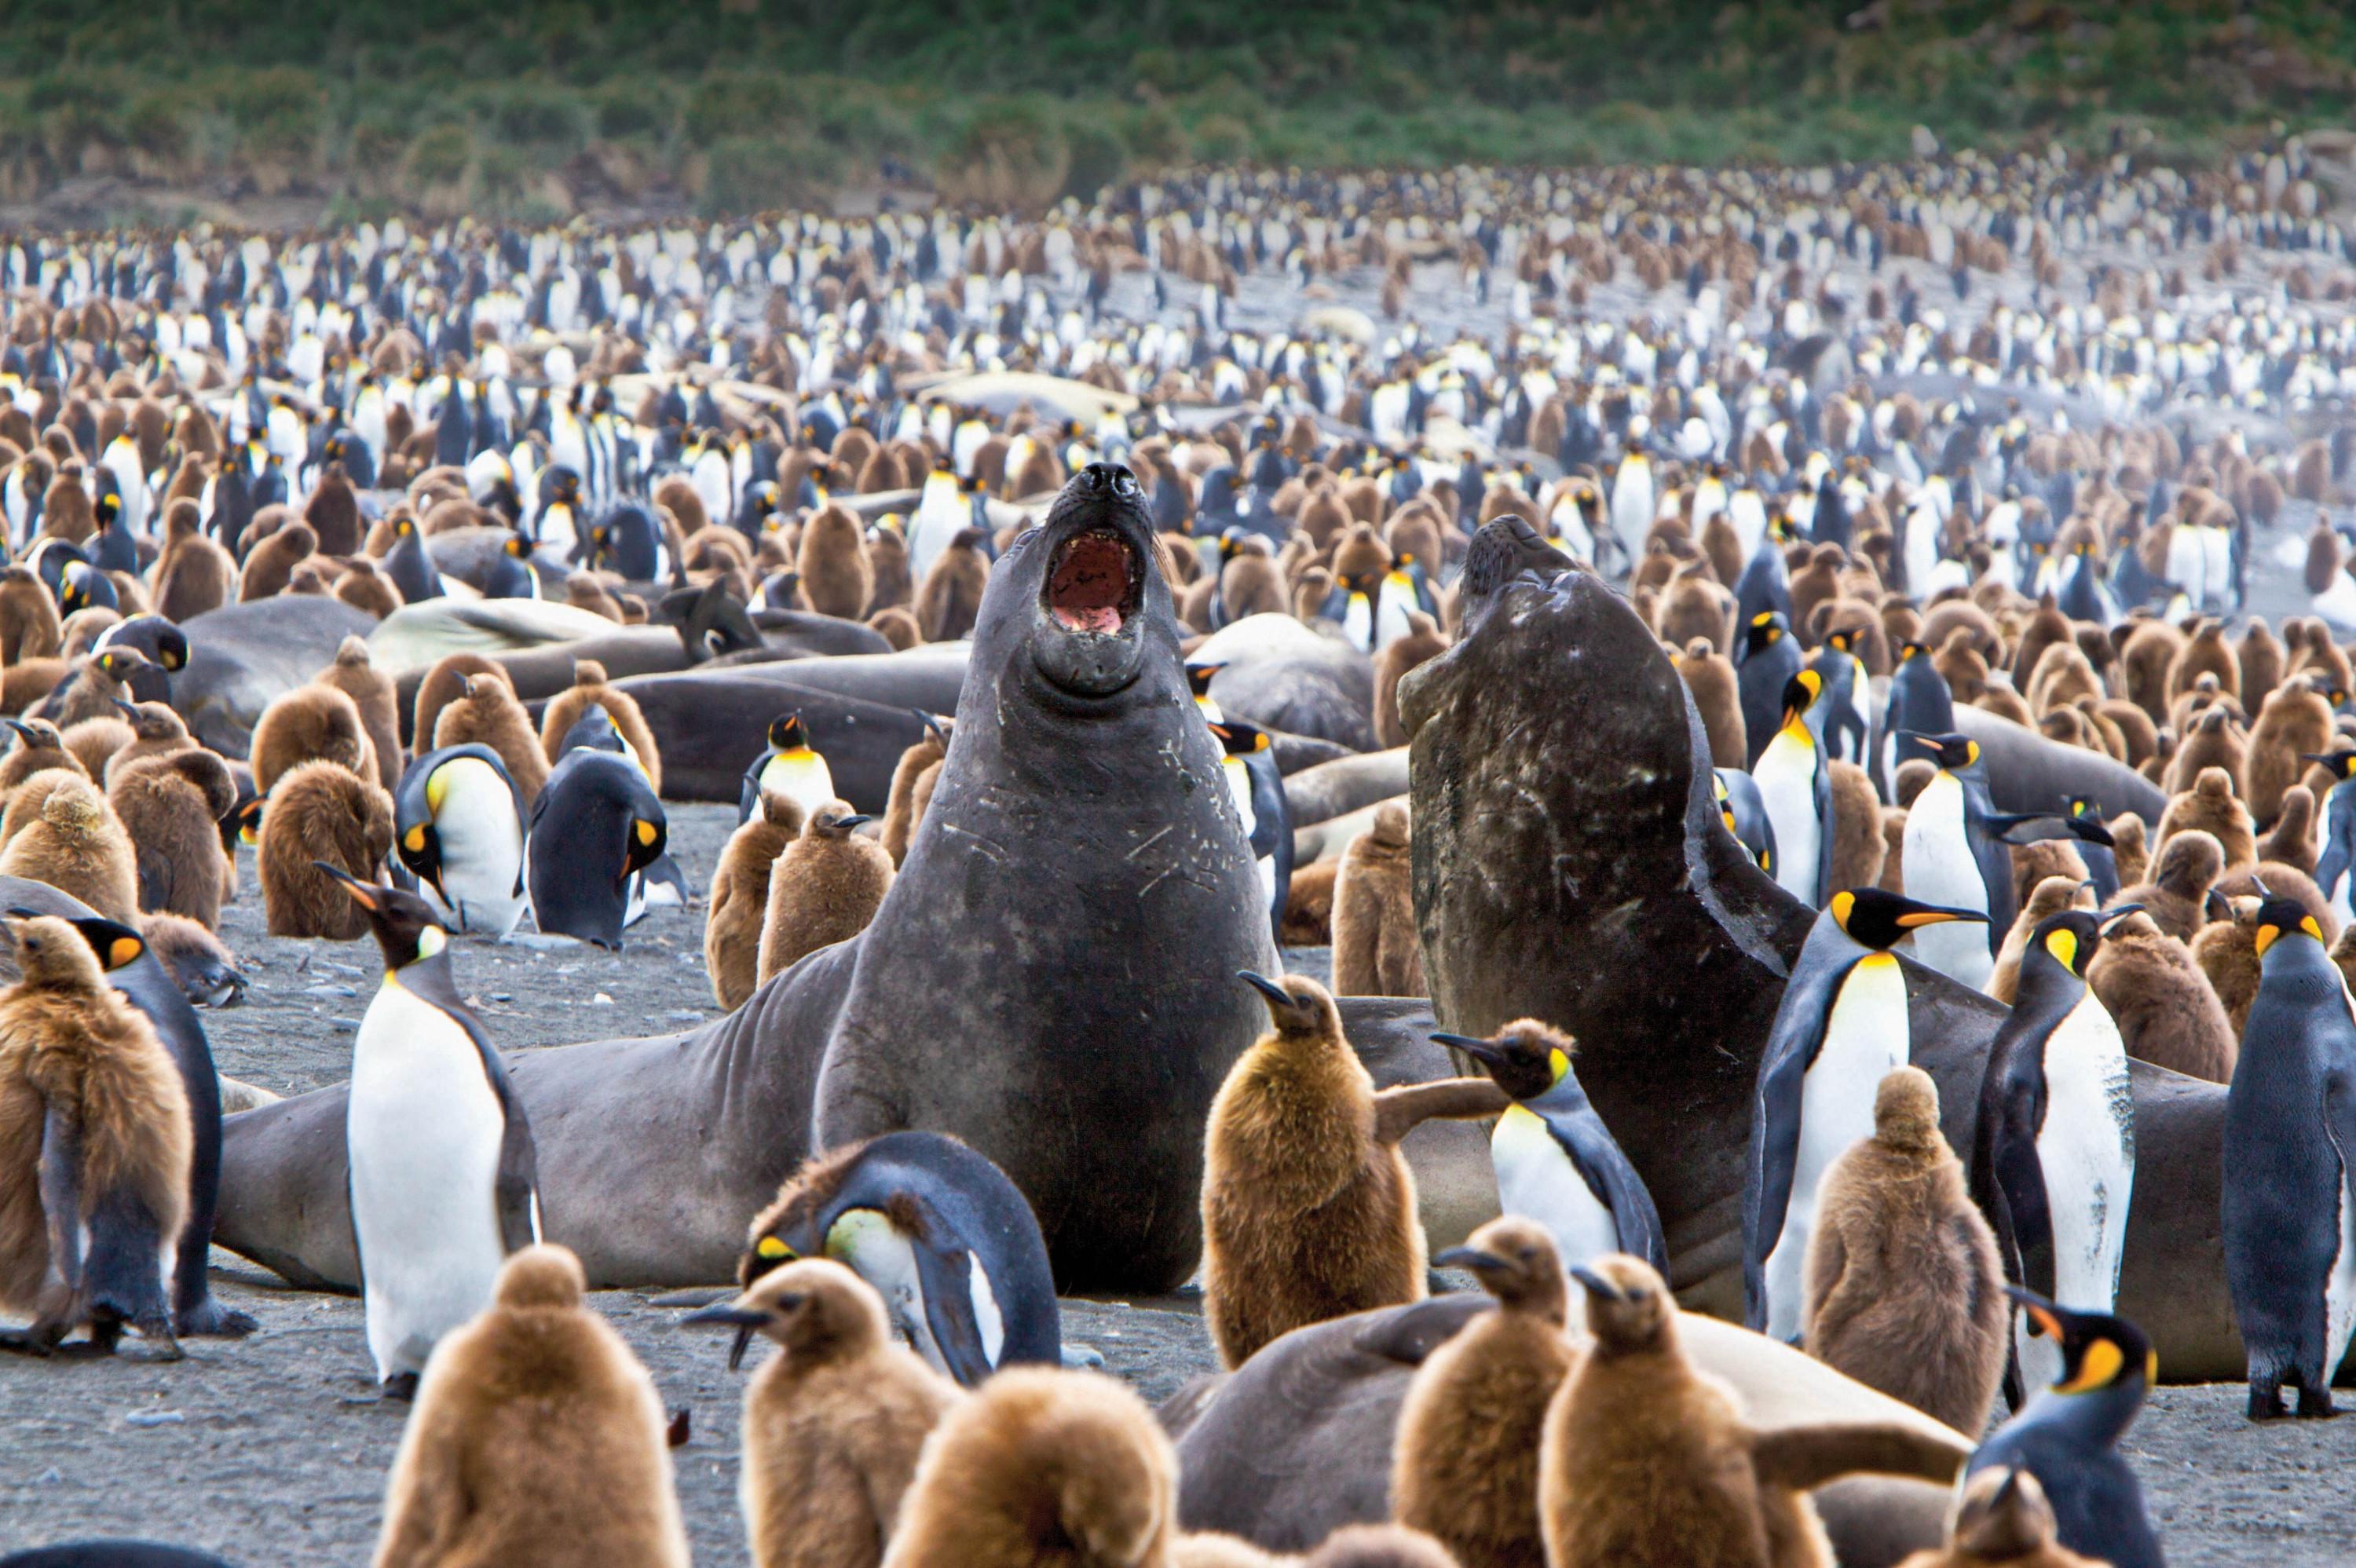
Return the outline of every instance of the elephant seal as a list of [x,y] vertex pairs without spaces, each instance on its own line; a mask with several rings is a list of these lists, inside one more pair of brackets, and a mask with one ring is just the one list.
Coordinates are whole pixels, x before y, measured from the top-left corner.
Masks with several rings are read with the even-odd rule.
[[331,662],[346,635],[368,636],[378,624],[365,612],[325,594],[279,594],[265,599],[231,604],[193,617],[182,626],[189,644],[188,665],[172,677],[171,702],[200,743],[228,757],[243,760],[249,754],[252,728],[272,699],[308,682]]
[[1286,777],[1285,787],[1292,822],[1296,830],[1342,816],[1408,792],[1408,754],[1403,747],[1379,752],[1362,753],[1319,764]]
[[[1687,1306],[1739,1317],[1740,1223],[1746,1140],[1758,1063],[1788,974],[1814,916],[1754,868],[1718,816],[1701,722],[1663,648],[1625,603],[1592,575],[1572,572],[1551,585],[1510,581],[1469,619],[1466,637],[1404,678],[1399,700],[1410,740],[1416,908],[1434,1011],[1450,1030],[1483,1035],[1520,1016],[1541,1017],[1580,1038],[1580,1077],[1655,1196],[1666,1229],[1673,1283]],[[2132,1069],[2139,1159],[2119,1307],[2156,1340],[2164,1373],[2178,1380],[2236,1379],[2243,1369],[2222,1271],[2218,1163],[2224,1090],[2137,1062]],[[2002,1006],[1907,961],[1913,1061],[1939,1080],[1949,1144],[1971,1150],[1980,1081]]]
[[1988,710],[1959,704],[1954,709],[1955,730],[1979,743],[1987,768],[1991,796],[1997,810],[2008,813],[2043,813],[2062,810],[2070,795],[2087,795],[2099,802],[2107,819],[2133,811],[2147,825],[2156,827],[2169,797],[2136,772],[2108,757],[2056,741]]
[[1372,660],[1336,634],[1332,635],[1285,613],[1266,613],[1247,617],[1198,642],[1188,656],[1190,663],[1223,665],[1211,682],[1210,695],[1224,711],[1258,726],[1334,741],[1355,752],[1373,752],[1376,744],[1373,725],[1374,672]]
[[[1018,539],[991,573],[942,779],[898,878],[864,934],[805,956],[726,1019],[693,1034],[520,1052],[509,1068],[536,1135],[545,1235],[573,1249],[598,1285],[704,1285],[729,1278],[750,1221],[809,1151],[907,1127],[957,1135],[1007,1171],[1038,1214],[1060,1288],[1157,1293],[1184,1281],[1201,1253],[1198,1195],[1207,1108],[1229,1065],[1258,1032],[1265,1009],[1232,975],[1275,964],[1260,884],[1212,738],[1198,718],[1181,669],[1171,596],[1151,562],[1152,528],[1127,470],[1097,464],[1073,478],[1043,527]],[[230,1119],[218,1241],[301,1284],[349,1285],[357,1278],[345,1193],[344,1090],[337,1085]]]
[[[1231,1374],[1191,1383],[1161,1408],[1176,1439],[1180,1471],[1179,1516],[1183,1529],[1231,1532],[1273,1552],[1304,1552],[1343,1524],[1387,1520],[1394,1432],[1408,1387],[1423,1359],[1494,1304],[1483,1294],[1467,1293],[1333,1319],[1299,1329],[1272,1343]],[[1694,1363],[1734,1386],[1751,1424],[1766,1430],[1837,1422],[1904,1425],[1953,1446],[1959,1471],[1973,1447],[1971,1439],[1794,1349],[1730,1324],[1687,1312],[1680,1317],[1680,1339]],[[1951,1491],[1920,1481],[1855,1477],[1813,1493],[1844,1568],[1880,1568],[1942,1541]]]

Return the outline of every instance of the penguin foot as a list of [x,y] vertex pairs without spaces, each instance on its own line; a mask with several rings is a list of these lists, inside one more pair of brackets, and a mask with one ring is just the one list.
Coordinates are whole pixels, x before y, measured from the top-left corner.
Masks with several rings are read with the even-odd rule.
[[383,1401],[407,1404],[414,1402],[419,1382],[419,1374],[414,1372],[402,1372],[385,1379],[380,1386],[380,1396]]
[[45,1329],[37,1328],[33,1329],[0,1329],[0,1352],[22,1354],[46,1359],[55,1354],[57,1337]]
[[2257,1422],[2282,1419],[2286,1413],[2278,1386],[2264,1387],[2253,1385],[2250,1392],[2247,1414],[2249,1420]]
[[182,1337],[241,1339],[250,1336],[260,1328],[259,1321],[248,1314],[226,1307],[209,1296],[195,1307],[183,1311],[178,1315],[177,1332]]
[[2336,1415],[2329,1391],[2326,1388],[2317,1389],[2302,1386],[2299,1391],[2296,1413],[2299,1419],[2330,1419]]

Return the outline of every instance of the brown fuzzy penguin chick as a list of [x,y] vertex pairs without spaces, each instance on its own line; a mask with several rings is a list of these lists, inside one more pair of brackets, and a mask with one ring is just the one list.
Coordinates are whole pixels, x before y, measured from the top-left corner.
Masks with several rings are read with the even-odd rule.
[[2150,862],[2146,825],[2138,815],[2129,813],[2109,821],[2107,826],[2113,838],[2113,857],[2118,878],[2123,886],[2145,881]]
[[1501,1113],[1506,1099],[1487,1079],[1451,1079],[1376,1092],[1370,1074],[1344,1035],[1331,993],[1306,976],[1245,976],[1269,1004],[1272,1027],[1232,1066],[1209,1111],[1201,1201],[1205,1238],[1204,1316],[1223,1366],[1237,1367],[1266,1343],[1303,1324],[1425,1297],[1425,1250],[1412,1177],[1398,1145],[1408,1129],[1430,1116],[1476,1116]]
[[26,659],[55,656],[62,647],[61,620],[55,599],[30,567],[12,566],[0,572],[0,665],[14,666]]
[[2019,912],[2001,945],[1987,987],[1988,996],[2010,1007],[2017,997],[2019,966],[2034,930],[2045,918],[2069,908],[2094,908],[2094,893],[2083,876],[2063,874],[2045,877],[2019,901]]
[[718,859],[710,891],[704,945],[707,970],[718,1005],[732,1012],[757,989],[759,948],[766,914],[772,864],[801,830],[804,814],[792,797],[772,791],[764,791],[756,812],[734,831]]
[[2048,878],[2063,877],[2073,882],[2084,880],[2090,871],[2073,839],[2059,837],[2010,848],[2016,910],[2025,903],[2032,891]]
[[19,793],[31,794],[33,785],[47,784],[37,813],[0,848],[0,875],[22,877],[44,882],[83,901],[104,917],[126,923],[135,921],[139,910],[135,851],[130,837],[100,791],[89,779],[60,773],[37,774]]
[[1333,891],[1340,863],[1333,859],[1297,869],[1290,883],[1280,936],[1281,945],[1323,946],[1331,944],[1331,923]]
[[2171,692],[2169,676],[2187,644],[2184,635],[2174,626],[2158,618],[2131,625],[2120,645],[2123,696],[2143,709],[2156,726],[2167,723]]
[[1962,1166],[1940,1131],[1938,1091],[1927,1072],[1903,1065],[1885,1075],[1877,1091],[1874,1136],[1852,1145],[1826,1172],[1806,1255],[1804,1335],[1811,1356],[1965,1433],[1983,1430],[2006,1365],[2007,1322],[2002,1270],[1993,1233],[1967,1194]]
[[578,571],[570,574],[565,581],[565,603],[572,607],[589,612],[618,624],[624,619],[621,606],[594,573]]
[[333,581],[330,591],[334,598],[380,621],[394,613],[403,603],[397,589],[371,560],[365,556],[351,557]]
[[434,738],[441,709],[463,695],[466,678],[483,674],[513,683],[502,667],[479,655],[457,653],[445,656],[430,667],[418,684],[408,720],[407,738],[411,750],[421,755],[434,749]]
[[806,827],[777,856],[769,873],[766,904],[759,939],[757,978],[763,984],[810,952],[848,939],[863,931],[888,891],[895,872],[889,854],[876,839],[860,837],[854,830],[869,819],[836,799],[812,812]]
[[484,743],[498,754],[521,792],[527,806],[536,801],[549,776],[550,765],[524,707],[505,677],[477,675],[464,677],[459,696],[444,706],[436,718],[431,750],[472,742]]
[[2222,694],[2238,699],[2240,691],[2239,662],[2225,637],[2222,623],[2213,618],[2204,618],[2177,654],[2169,669],[2167,693],[2170,700],[2192,688],[2200,675],[2214,675]]
[[946,758],[947,738],[938,727],[928,723],[926,734],[905,750],[894,766],[879,839],[896,867],[905,863],[906,853],[921,818],[916,801],[916,783],[929,770],[937,766]]
[[870,560],[862,527],[856,517],[840,505],[830,504],[815,512],[804,525],[796,558],[800,591],[814,612],[853,621],[864,615],[874,592],[875,574]]
[[1343,849],[1334,889],[1333,966],[1333,987],[1342,995],[1420,997],[1427,991],[1413,903],[1411,863],[1411,827],[1406,804],[1393,800],[1378,806],[1367,829]]
[[1447,649],[1449,644],[1431,617],[1418,609],[1407,612],[1410,631],[1381,649],[1376,656],[1374,722],[1377,747],[1387,749],[1407,744],[1407,736],[1398,710],[1397,689],[1403,676]]
[[1835,816],[1830,863],[1831,887],[1845,888],[1877,885],[1881,876],[1887,847],[1880,829],[1879,802],[1869,774],[1853,763],[1837,761],[1830,763],[1830,791]]
[[896,528],[879,526],[870,529],[867,538],[868,557],[875,582],[865,613],[871,618],[886,610],[909,608],[915,592],[905,539]]
[[2102,1568],[2105,1565],[2058,1545],[2054,1513],[2036,1476],[2026,1469],[1996,1465],[1973,1475],[1964,1488],[1944,1548],[1917,1552],[1903,1559],[1898,1568]]
[[960,530],[933,562],[917,592],[914,613],[926,643],[959,641],[971,635],[990,574],[990,560],[982,549],[989,537],[985,529],[970,528]]
[[2283,793],[2275,824],[2258,842],[2257,854],[2261,862],[2275,861],[2288,864],[2312,877],[2319,858],[2315,837],[2316,795],[2304,784],[2293,784]]
[[134,763],[198,747],[183,719],[165,701],[141,703],[122,703],[120,710],[132,731],[132,740],[106,758],[100,781],[110,785],[114,776]]
[[2197,932],[2189,949],[2226,1015],[2232,1033],[2237,1040],[2243,1036],[2260,978],[2260,963],[2256,946],[2257,912],[2263,901],[2253,894],[2226,899],[2232,918],[2211,921]]
[[240,580],[239,601],[244,603],[274,596],[289,589],[296,565],[316,553],[319,540],[310,525],[294,521],[251,547],[245,557]]
[[2229,1083],[2238,1051],[2229,1017],[2184,942],[2164,933],[2146,911],[2111,925],[2087,969],[2088,986],[2117,1024],[2129,1057],[2215,1083]]
[[578,1260],[564,1248],[538,1243],[512,1254],[501,1269],[489,1308],[441,1340],[426,1368],[392,1467],[374,1568],[418,1568],[459,1562],[562,1564],[628,1563],[647,1568],[686,1568],[691,1557],[674,1488],[665,1410],[653,1381],[623,1340],[584,1300],[585,1283]]
[[251,760],[257,791],[267,796],[279,778],[303,763],[313,761],[329,761],[373,782],[379,776],[372,745],[358,705],[342,690],[315,682],[282,694],[265,708],[252,732]]
[[877,1563],[916,1469],[926,1438],[962,1396],[958,1388],[892,1337],[884,1303],[873,1287],[848,1268],[827,1258],[787,1263],[758,1277],[728,1307],[699,1316],[736,1325],[741,1338],[758,1333],[780,1347],[747,1384],[743,1404],[741,1497],[753,1562],[767,1565]]
[[2263,827],[2271,825],[2281,811],[2284,794],[2305,776],[2309,766],[2301,754],[2327,754],[2334,749],[2334,721],[2330,702],[2317,688],[2320,682],[2311,674],[2277,688],[2267,697],[2250,732],[2246,748],[2246,784],[2244,793],[2253,820]]
[[1747,763],[1747,733],[1740,706],[1737,677],[1732,664],[1708,640],[1696,638],[1674,660],[1702,720],[1713,766],[1743,769]]
[[[203,1006],[232,1005],[246,991],[248,980],[239,968],[237,959],[212,931],[193,919],[161,910],[142,913],[137,926],[150,951],[193,1004]],[[248,1096],[268,1093],[248,1087]],[[224,1103],[224,1113],[236,1108]]]
[[218,543],[203,535],[197,502],[178,499],[166,507],[165,521],[166,540],[153,571],[155,604],[157,613],[178,624],[229,603],[239,581],[235,560]]
[[2241,699],[2246,709],[2262,712],[2266,699],[2279,687],[2286,670],[2286,653],[2263,616],[2252,616],[2235,647]]
[[217,925],[222,886],[218,853],[220,819],[235,806],[238,790],[226,764],[215,752],[191,747],[112,768],[107,789],[109,802],[134,846],[139,908],[182,915],[209,929]]
[[82,719],[68,725],[60,733],[60,744],[85,775],[103,784],[106,771],[114,759],[136,742],[136,732],[125,720],[110,715]]
[[40,702],[34,713],[65,729],[89,719],[121,720],[117,703],[132,695],[129,682],[143,670],[155,667],[134,649],[117,647],[83,657],[76,661],[67,680]]
[[659,753],[639,707],[629,694],[608,684],[604,665],[593,660],[575,660],[573,686],[551,698],[542,714],[541,742],[551,767],[557,761],[565,733],[593,707],[603,707],[659,797],[661,792],[661,766]]
[[2164,842],[2149,882],[2123,885],[2106,907],[2138,903],[2157,928],[2179,941],[2187,941],[2205,922],[2204,905],[2208,892],[2225,870],[2224,851],[2214,836],[2200,828],[2179,833]]
[[905,608],[894,606],[876,611],[867,617],[867,624],[884,637],[893,651],[903,651],[920,645],[922,641],[921,631],[911,613]]
[[391,797],[376,784],[333,762],[313,761],[301,763],[277,780],[266,797],[258,848],[258,867],[268,930],[273,935],[325,937],[336,941],[355,941],[369,933],[365,914],[338,883],[313,863],[324,860],[363,880],[375,881],[379,865],[392,848],[393,815]]
[[88,769],[65,745],[59,727],[44,720],[5,720],[16,735],[11,748],[0,761],[0,798],[5,796],[35,773],[56,768],[88,776]]
[[[137,1211],[146,1235],[177,1238],[186,1221],[193,1149],[191,1116],[182,1078],[145,1017],[107,982],[87,938],[64,919],[36,917],[6,921],[19,978],[0,994],[0,1312],[32,1322],[23,1342],[43,1353],[75,1328],[88,1325],[92,1343],[110,1349],[126,1319],[177,1358],[166,1273],[169,1249],[135,1248],[121,1256],[125,1211]],[[57,1254],[54,1237],[86,1237],[91,1249],[79,1256]],[[70,1197],[72,1211],[50,1215],[46,1205]]]
[[377,782],[389,792],[396,790],[404,763],[400,737],[397,688],[392,679],[375,667],[367,641],[355,635],[344,638],[332,663],[313,678],[316,684],[339,690],[351,699],[359,713],[373,755]]
[[2256,862],[2256,842],[2249,810],[2236,795],[2231,774],[2222,767],[2209,767],[2191,778],[2190,787],[2172,797],[2162,816],[2158,832],[2164,861],[2168,847],[2177,834],[2190,830],[2205,831],[2216,839],[2224,857],[2224,869],[2230,871]]
[[1568,1309],[1566,1277],[1552,1235],[1534,1221],[1511,1216],[1490,1221],[1437,1261],[1470,1269],[1499,1307],[1479,1317],[1431,1353],[1415,1373],[1400,1408],[1394,1440],[1391,1492],[1393,1516],[1402,1523],[1429,1532],[1472,1568],[1543,1563],[1537,1517],[1538,1453],[1547,1406],[1576,1357],[1565,1331]]

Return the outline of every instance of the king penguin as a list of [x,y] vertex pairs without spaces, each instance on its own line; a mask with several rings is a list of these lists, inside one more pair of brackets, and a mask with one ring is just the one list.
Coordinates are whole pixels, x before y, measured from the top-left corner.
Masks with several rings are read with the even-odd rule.
[[2319,855],[2313,878],[2344,926],[2356,921],[2356,749],[2344,748],[2327,754],[2303,754],[2301,760],[2330,768],[2335,780],[2325,800]]
[[1876,1130],[1874,1109],[1879,1083],[1890,1071],[1908,1062],[1911,1046],[1904,976],[1890,946],[1911,933],[1986,917],[1976,910],[1938,908],[1869,887],[1836,892],[1819,914],[1786,984],[1759,1069],[1744,1202],[1743,1268],[1748,1327],[1794,1344],[1803,1330],[1804,1264],[1820,1182],[1837,1157]]
[[2157,1374],[2156,1355],[2147,1336],[2133,1323],[2114,1316],[2077,1312],[2015,1289],[2013,1293],[2040,1331],[2058,1343],[2064,1374],[1983,1443],[1966,1464],[1965,1478],[1995,1465],[2027,1469],[2037,1477],[2053,1509],[2060,1544],[2077,1553],[2122,1568],[2163,1568],[2163,1553],[2147,1518],[2139,1482],[2115,1445],[2134,1421]]
[[1648,1189],[1591,1104],[1573,1069],[1571,1039],[1534,1019],[1512,1022],[1493,1039],[1442,1033],[1430,1038],[1473,1058],[1514,1102],[1498,1120],[1492,1134],[1492,1153],[1502,1212],[1534,1220],[1547,1229],[1566,1264],[1578,1266],[1611,1253],[1627,1253],[1665,1271],[1666,1258],[1663,1226]]
[[486,1308],[505,1257],[540,1239],[535,1153],[529,1123],[480,1025],[462,1002],[451,974],[445,931],[418,895],[359,880],[324,862],[314,863],[341,884],[366,913],[387,965],[384,978],[360,1025],[354,1050],[346,1127],[351,1216],[359,1257],[368,1343],[380,1381],[392,1397],[410,1398],[436,1340]]
[[1763,612],[1747,624],[1739,655],[1738,692],[1746,731],[1749,766],[1753,769],[1780,727],[1783,691],[1788,681],[1803,668],[1805,662],[1795,639],[1792,637],[1787,618],[1780,613]]
[[1224,718],[1223,710],[1210,691],[1215,676],[1226,667],[1224,664],[1189,662],[1184,667],[1193,699],[1207,723],[1216,724]]
[[824,758],[813,747],[799,712],[788,712],[772,720],[766,732],[765,750],[748,765],[740,786],[740,826],[750,818],[764,791],[774,791],[790,797],[802,806],[805,819],[836,797],[831,773]]
[[1867,767],[1871,730],[1869,677],[1854,650],[1857,634],[1849,628],[1832,631],[1807,667],[1823,679],[1823,695],[1809,709],[1808,721],[1821,741],[1828,759]]
[[584,746],[562,754],[534,803],[527,832],[527,883],[536,921],[542,933],[567,935],[618,952],[623,932],[646,913],[649,872],[666,859],[668,820],[643,772],[625,755]]
[[1949,733],[1954,729],[1952,694],[1926,644],[1910,640],[1901,645],[1901,663],[1890,681],[1876,753],[1876,785],[1885,802],[1895,800],[1894,781],[1898,764],[1906,758],[1901,751],[1901,738],[1907,733],[1935,735]]
[[1833,808],[1828,763],[1822,743],[1805,721],[1807,711],[1819,698],[1823,683],[1815,672],[1804,669],[1784,683],[1780,723],[1752,770],[1772,828],[1779,863],[1770,874],[1789,893],[1814,908],[1825,902],[1834,835]]
[[1737,840],[1756,865],[1772,878],[1775,873],[1776,857],[1772,826],[1767,816],[1763,798],[1752,775],[1739,770],[1723,768],[1714,770],[1714,792],[1723,826]]
[[444,595],[441,576],[413,518],[403,515],[393,523],[394,541],[383,562],[383,570],[400,593],[404,603],[415,603]]
[[515,929],[529,903],[525,884],[527,807],[520,790],[496,751],[477,742],[433,751],[412,761],[399,780],[394,799],[396,855],[402,866],[419,880],[437,915],[455,919],[456,930],[505,937]]
[[2227,1096],[2223,1134],[2222,1221],[2227,1279],[2247,1360],[2251,1419],[2284,1415],[2282,1386],[2296,1386],[2299,1416],[2332,1415],[2329,1388],[2356,1326],[2356,1016],[2340,970],[2327,952],[2319,924],[2297,899],[2267,896],[2259,907],[2255,940],[2261,972]]
[[1929,754],[1939,769],[1909,807],[1901,848],[1907,894],[1942,906],[1972,910],[1987,924],[1925,932],[1915,938],[1914,954],[1923,964],[1973,988],[1985,990],[1994,969],[1995,948],[2017,914],[2009,849],[1992,827],[1993,806],[1978,744],[1959,733],[1928,735],[1910,733],[1900,737],[1908,754]]
[[920,489],[918,505],[907,528],[910,581],[921,585],[934,560],[964,531],[972,526],[972,506],[960,492],[957,475],[947,463],[937,464]]
[[[1981,1092],[1972,1176],[1975,1200],[1991,1221],[2008,1279],[2081,1311],[2109,1312],[2115,1301],[2135,1174],[2136,1137],[2125,1045],[2118,1027],[2084,979],[2104,928],[2139,910],[2132,904],[2102,912],[2064,910],[2037,925],[2022,955],[2014,1008],[1996,1032]],[[2016,1409],[2025,1391],[2060,1381],[2059,1345],[2031,1335],[2029,1315],[2018,1312],[2006,1387]]]
[[1224,719],[1208,726],[1224,749],[1223,772],[1249,841],[1269,906],[1272,932],[1280,933],[1289,895],[1293,857],[1293,837],[1288,801],[1268,731],[1239,720]]

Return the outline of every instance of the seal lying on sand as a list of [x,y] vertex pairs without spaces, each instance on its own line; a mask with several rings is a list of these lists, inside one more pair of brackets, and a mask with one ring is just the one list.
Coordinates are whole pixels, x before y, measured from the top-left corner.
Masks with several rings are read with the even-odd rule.
[[[1203,1125],[1224,1072],[1258,1031],[1265,1010],[1231,976],[1275,964],[1258,876],[1207,730],[1189,697],[1168,590],[1151,562],[1151,526],[1128,470],[1097,464],[1073,478],[1043,528],[1023,536],[992,571],[942,779],[900,875],[862,937],[813,953],[764,987],[734,1016],[691,1035],[522,1053],[509,1066],[538,1143],[545,1235],[573,1249],[597,1284],[703,1284],[728,1278],[750,1219],[811,1149],[911,1126],[957,1135],[1006,1170],[1037,1211],[1061,1288],[1153,1292],[1175,1286],[1197,1264]],[[230,1119],[218,1240],[298,1282],[349,1285],[356,1276],[345,1194],[344,1091],[337,1086]]]
[[[1719,822],[1700,720],[1658,641],[1599,578],[1570,572],[1547,588],[1524,579],[1468,607],[1466,637],[1401,681],[1401,713],[1411,738],[1417,912],[1434,1010],[1450,1030],[1486,1035],[1516,1017],[1541,1017],[1579,1037],[1580,1080],[1653,1193],[1667,1232],[1672,1281],[1687,1305],[1740,1317],[1739,1261],[1746,1142],[1760,1051],[1814,914],[1761,874]],[[2238,1378],[2243,1365],[2227,1305],[2220,1240],[2218,1151],[2224,1090],[2136,1062],[2133,1069],[2139,1162],[2118,1308],[2151,1333],[2164,1371],[2176,1379]],[[1908,961],[1912,1060],[1939,1080],[1948,1142],[1969,1151],[1986,1057],[2003,1007]]]
[[315,594],[282,594],[230,605],[192,617],[183,628],[189,645],[189,663],[171,679],[171,703],[200,742],[230,758],[243,759],[249,754],[252,728],[272,699],[308,682],[332,662],[346,635],[368,636],[377,624],[369,613],[337,599]]

